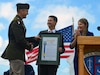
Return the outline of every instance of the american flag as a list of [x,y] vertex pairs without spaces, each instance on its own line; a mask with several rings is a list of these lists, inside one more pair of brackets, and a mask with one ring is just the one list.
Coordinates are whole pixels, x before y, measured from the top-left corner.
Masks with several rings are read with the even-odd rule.
[[73,25],[71,25],[69,26],[59,30],[58,31],[62,33],[63,37],[63,39],[65,51],[63,54],[61,54],[60,58],[68,58],[74,51],[74,49],[70,49],[70,47],[69,46],[72,40],[73,30]]
[[[65,52],[62,54],[61,54],[60,58],[67,58],[71,56],[74,52],[74,49],[70,49],[70,47],[69,46],[72,40],[73,30],[73,25],[71,25],[69,26],[59,30],[58,31],[62,33],[63,37],[64,44]],[[38,49],[39,47],[38,46],[34,48],[31,52],[27,51],[26,50],[26,55],[28,59],[26,60],[26,64],[36,61],[38,56]]]

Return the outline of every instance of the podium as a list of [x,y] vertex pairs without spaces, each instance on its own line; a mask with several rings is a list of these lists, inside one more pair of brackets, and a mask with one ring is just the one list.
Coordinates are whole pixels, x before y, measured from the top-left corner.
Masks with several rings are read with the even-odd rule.
[[100,52],[100,37],[98,36],[78,36],[77,43],[79,51],[79,58],[78,63],[79,69],[78,73],[79,71],[79,75],[90,75],[88,71],[86,69],[84,65],[84,55],[91,52]]

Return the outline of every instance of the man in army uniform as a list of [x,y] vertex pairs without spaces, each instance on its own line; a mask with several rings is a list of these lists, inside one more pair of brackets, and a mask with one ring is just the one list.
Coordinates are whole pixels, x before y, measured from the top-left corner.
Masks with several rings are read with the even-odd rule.
[[[24,68],[25,54],[25,49],[30,50],[30,52],[33,48],[34,47],[33,44],[26,40],[28,39],[25,38],[26,30],[26,29],[22,20],[24,17],[25,19],[28,13],[29,5],[29,4],[18,3],[17,5],[16,3],[17,9],[17,14],[13,20],[12,21],[9,27],[8,35],[9,39],[9,43],[1,57],[5,59],[8,59],[10,63],[10,75],[25,75]],[[33,38],[34,40],[34,37],[30,37]]]

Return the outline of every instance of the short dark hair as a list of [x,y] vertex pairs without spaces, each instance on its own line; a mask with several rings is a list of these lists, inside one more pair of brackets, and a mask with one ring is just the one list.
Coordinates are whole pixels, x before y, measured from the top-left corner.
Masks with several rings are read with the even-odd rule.
[[56,16],[51,15],[48,17],[52,17],[56,23],[58,20]]

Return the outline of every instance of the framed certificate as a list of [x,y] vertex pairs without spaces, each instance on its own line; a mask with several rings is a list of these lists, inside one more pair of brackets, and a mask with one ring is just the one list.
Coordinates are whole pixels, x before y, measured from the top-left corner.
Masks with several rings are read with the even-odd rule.
[[59,59],[59,50],[58,52],[59,45],[61,38],[61,34],[59,33],[43,33],[39,36],[41,36],[41,39],[39,45],[39,62],[37,63],[42,64],[43,64],[46,65],[44,64],[49,65],[58,65]]

